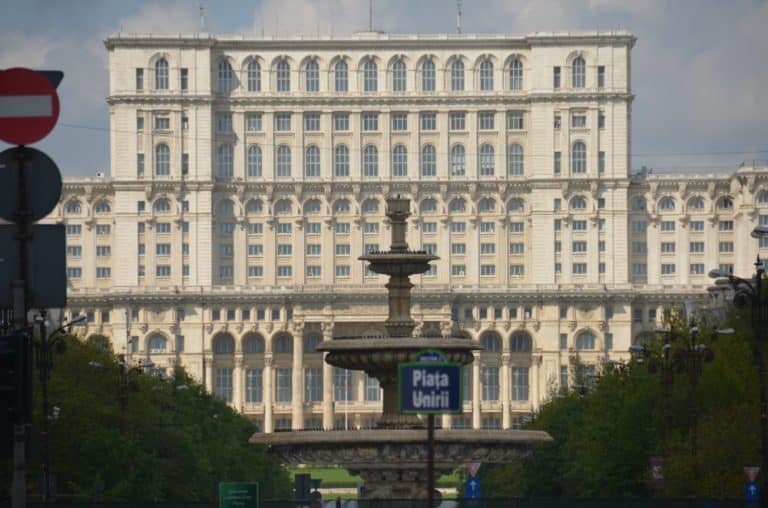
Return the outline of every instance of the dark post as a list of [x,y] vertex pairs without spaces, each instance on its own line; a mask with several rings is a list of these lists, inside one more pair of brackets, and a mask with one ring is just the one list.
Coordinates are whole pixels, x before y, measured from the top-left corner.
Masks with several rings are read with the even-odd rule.
[[698,455],[698,383],[700,374],[701,362],[696,342],[697,336],[697,332],[691,332],[689,348],[687,352],[689,383],[689,401],[691,416],[690,445],[690,450],[692,462],[692,487],[691,491],[693,498],[697,497],[699,472]]
[[428,508],[433,508],[434,504],[434,490],[435,486],[434,471],[434,432],[435,418],[434,414],[428,414],[428,426],[427,428],[428,432],[427,455],[427,494]]
[[41,384],[42,410],[42,435],[43,457],[42,470],[43,474],[42,497],[43,503],[47,503],[49,498],[50,486],[50,454],[49,415],[48,384],[51,366],[50,350],[45,321],[46,317],[46,313],[43,309],[40,314],[39,327],[39,333],[40,339],[38,353],[38,371]]
[[756,337],[759,374],[760,416],[761,442],[761,466],[762,482],[761,497],[764,502],[768,501],[768,398],[766,394],[766,371],[765,348],[766,335],[765,330],[767,314],[765,307],[766,303],[762,293],[762,280],[764,273],[763,265],[758,255],[755,263],[756,271],[755,293],[751,299],[752,307],[752,324]]

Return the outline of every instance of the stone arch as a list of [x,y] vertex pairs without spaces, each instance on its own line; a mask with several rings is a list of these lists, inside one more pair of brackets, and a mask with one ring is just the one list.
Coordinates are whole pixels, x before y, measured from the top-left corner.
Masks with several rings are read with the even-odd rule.
[[481,334],[479,339],[481,346],[484,348],[483,353],[494,353],[502,351],[502,339],[501,335],[497,332],[493,330],[487,330]]
[[255,332],[248,332],[241,338],[241,349],[244,354],[257,354],[265,352],[265,340],[261,335]]
[[275,354],[293,354],[293,337],[290,333],[286,332],[279,332],[272,337],[272,352]]
[[579,331],[575,334],[574,346],[577,350],[588,351],[592,351],[597,349],[598,338],[596,333],[592,329],[586,328]]
[[235,351],[235,339],[230,333],[222,331],[217,333],[212,339],[212,349],[214,356],[223,356],[234,355]]
[[531,353],[533,349],[533,340],[531,336],[527,331],[517,330],[510,335],[510,352],[515,353]]

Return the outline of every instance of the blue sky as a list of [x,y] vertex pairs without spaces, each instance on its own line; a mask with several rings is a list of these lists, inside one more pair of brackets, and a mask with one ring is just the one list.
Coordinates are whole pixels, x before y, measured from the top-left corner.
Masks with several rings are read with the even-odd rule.
[[[463,31],[467,33],[506,33],[521,35],[536,31],[627,29],[639,37],[633,53],[632,87],[636,95],[632,119],[632,166],[700,173],[735,169],[742,160],[768,159],[768,99],[768,1],[756,0],[463,0]],[[104,100],[107,92],[107,56],[102,41],[111,32],[174,33],[199,30],[199,0],[0,0],[0,68],[20,66],[63,70],[66,76],[59,90],[62,108],[59,124],[53,133],[37,145],[56,161],[65,177],[88,176],[99,170],[109,171],[108,109]],[[368,0],[203,0],[209,33],[273,34],[351,33],[368,27]],[[456,31],[455,0],[374,0],[375,28],[392,33],[440,33]]]

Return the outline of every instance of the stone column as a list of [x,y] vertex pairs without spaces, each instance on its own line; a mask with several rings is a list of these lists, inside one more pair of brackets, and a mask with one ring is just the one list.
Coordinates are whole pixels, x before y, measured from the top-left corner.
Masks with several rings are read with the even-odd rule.
[[303,326],[298,325],[294,327],[292,367],[292,429],[299,430],[303,428],[304,413],[303,358]]
[[[325,361],[328,352],[323,353],[323,400],[322,404],[323,412],[323,429],[332,429],[334,425],[333,400],[333,367]],[[323,337],[324,341],[331,341],[333,338],[333,323],[323,323]]]
[[263,378],[263,392],[264,420],[263,433],[273,433],[273,408],[272,367],[273,359],[271,355],[265,355],[264,361]]
[[510,401],[511,397],[510,390],[510,355],[507,353],[502,354],[501,377],[501,381],[502,385],[501,389],[502,405],[501,403],[502,413],[502,429],[510,429]]
[[213,393],[213,378],[214,380],[213,373],[214,369],[213,356],[211,355],[205,355],[203,359],[204,365],[205,378],[204,382],[205,386],[204,387],[211,393]]
[[540,373],[542,360],[542,354],[533,355],[533,360],[531,368],[531,374],[529,378],[529,382],[531,386],[531,392],[530,396],[532,408],[534,412],[539,410],[541,399]]
[[234,360],[233,379],[233,395],[232,406],[238,411],[242,411],[244,404],[244,399],[243,395],[244,391],[244,360],[242,356],[236,356]]
[[472,428],[477,429],[481,428],[480,399],[481,399],[480,378],[480,352],[473,352],[474,358],[472,365]]

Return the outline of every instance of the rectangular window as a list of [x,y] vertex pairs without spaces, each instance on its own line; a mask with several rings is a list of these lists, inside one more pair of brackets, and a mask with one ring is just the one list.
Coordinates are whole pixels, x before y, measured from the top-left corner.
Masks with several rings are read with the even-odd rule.
[[261,244],[249,244],[247,250],[248,256],[255,257],[259,257],[263,256],[263,245]]
[[182,129],[183,131],[187,131],[189,128],[189,120],[188,116],[184,115],[182,115],[181,119]]
[[496,266],[492,264],[484,264],[479,268],[481,268],[480,273],[481,276],[487,276],[485,277],[495,276],[496,272]]
[[674,253],[676,250],[676,246],[675,242],[661,242],[661,252],[664,253]]
[[232,113],[216,113],[216,126],[217,132],[222,133],[231,133],[233,130],[232,117]]
[[499,400],[499,367],[483,367],[481,370],[482,392],[482,400],[487,401],[495,401]]
[[288,403],[292,401],[292,368],[275,368],[276,394],[276,402],[281,403]]
[[159,117],[155,117],[155,127],[154,125],[155,130],[170,130],[170,121],[169,117],[164,117],[166,116],[161,117],[157,116]]
[[561,87],[561,67],[556,65],[553,69],[553,88],[558,89]]
[[321,245],[319,244],[307,244],[306,247],[306,255],[309,256],[320,256],[321,254]]
[[631,244],[631,249],[633,254],[643,254],[647,253],[647,242],[643,241],[633,241]]
[[673,221],[662,221],[661,224],[661,231],[664,232],[670,232],[675,231],[675,222]]
[[262,113],[246,113],[245,117],[246,125],[246,132],[258,132],[262,130]]
[[562,243],[560,240],[556,240],[554,244],[554,252],[558,253],[562,251]]
[[602,88],[605,87],[605,66],[599,65],[601,66],[597,66],[597,84],[598,88]]
[[169,256],[171,253],[171,244],[169,243],[160,243],[156,244],[156,254],[160,256]]
[[586,231],[587,229],[587,221],[585,220],[574,220],[572,229],[575,231]]
[[188,90],[188,68],[181,68],[180,71],[180,86],[181,90]]
[[691,221],[690,224],[690,230],[694,232],[699,232],[704,231],[704,221]]
[[353,400],[352,394],[353,390],[352,375],[350,370],[339,368],[334,368],[334,381],[333,385],[334,391],[334,400],[339,401],[348,401]]
[[335,233],[338,234],[349,234],[350,230],[350,223],[340,222],[335,224]]
[[515,255],[520,255],[524,254],[525,248],[525,244],[520,242],[515,242],[517,243],[510,243],[510,248],[509,250],[510,254]]
[[220,244],[219,247],[219,256],[223,258],[230,258],[234,256],[234,248],[233,244]]
[[719,252],[722,253],[730,253],[734,252],[734,242],[730,241],[721,241],[723,242],[719,242]]
[[338,277],[345,278],[350,277],[350,269],[349,265],[336,265],[335,270],[335,276]]
[[449,126],[451,131],[461,131],[466,130],[466,124],[465,119],[466,115],[465,112],[449,112]]
[[664,275],[674,275],[676,272],[676,265],[671,263],[663,263],[661,266],[661,274]]
[[182,221],[181,223],[181,227],[182,233],[189,233],[189,222],[187,221]]
[[599,252],[605,252],[606,250],[606,243],[604,240],[600,240],[598,243],[598,248]]
[[718,230],[721,231],[733,231],[734,229],[734,222],[731,220],[722,220],[718,222]]
[[430,112],[421,112],[420,115],[420,127],[422,131],[432,131],[436,130],[436,113]]
[[82,269],[79,267],[67,267],[67,278],[72,279],[77,279],[81,278],[82,274]]
[[71,245],[66,247],[66,252],[67,256],[74,257],[81,257],[82,253],[82,247],[80,246],[71,246]]
[[491,111],[482,111],[478,113],[478,126],[480,130],[491,130],[495,129],[495,112]]
[[292,234],[292,224],[288,223],[278,223],[277,226],[277,233],[279,234],[283,234],[288,235]]
[[604,262],[599,262],[598,265],[598,272],[599,274],[603,274],[606,273],[606,263]]
[[135,71],[135,86],[137,91],[139,91],[143,90],[143,85],[144,69],[142,68],[136,68]]
[[364,234],[378,234],[379,232],[379,223],[377,222],[366,222],[364,225]]
[[306,402],[318,402],[322,401],[323,388],[322,373],[322,368],[304,368],[305,393],[304,400]]
[[170,277],[171,275],[171,269],[170,265],[157,265],[156,270],[156,276],[159,277]]
[[480,223],[480,232],[483,233],[494,233],[495,231],[495,222],[488,221],[484,221]]
[[436,254],[437,248],[437,244],[433,243],[424,243],[422,246],[421,250],[427,253],[432,255]]
[[605,128],[606,119],[605,115],[601,110],[598,115],[598,128],[603,129],[601,128]]
[[466,223],[464,222],[451,222],[451,232],[461,234],[466,232]]
[[512,401],[527,401],[529,398],[529,367],[514,367],[511,369],[512,381]]
[[568,389],[569,385],[569,369],[567,365],[560,365],[560,389],[564,390]]
[[379,381],[375,377],[371,377],[366,374],[365,379],[364,385],[365,393],[364,397],[366,402],[378,402],[380,399],[380,395],[381,391]]
[[107,224],[97,224],[95,230],[96,228],[96,234],[97,236],[106,235],[110,235],[111,233],[111,226]]
[[559,346],[561,350],[567,350],[568,346],[568,335],[565,333],[560,333],[559,336]]
[[262,235],[263,233],[263,224],[261,223],[249,223],[248,226],[248,234],[251,235]]
[[643,276],[647,274],[647,267],[646,263],[633,263],[632,266],[632,274],[634,275]]
[[407,113],[401,112],[392,112],[391,115],[391,131],[407,131]]
[[585,263],[573,263],[572,268],[572,273],[576,275],[583,275],[587,273],[587,264]]
[[690,274],[695,275],[703,275],[705,271],[705,268],[703,263],[692,263],[694,264],[690,264]]
[[285,132],[291,130],[291,113],[275,113],[274,117],[275,119],[275,130],[279,132]]
[[263,391],[262,374],[263,370],[259,368],[248,368],[246,371],[246,403],[262,403]]
[[350,255],[351,249],[349,244],[337,244],[335,247],[335,254],[338,256],[346,256]]
[[97,267],[96,270],[96,278],[99,279],[103,279],[110,278],[111,276],[111,268],[107,267]]
[[510,222],[509,227],[509,232],[512,233],[523,233],[524,231],[524,223],[522,222]]
[[466,274],[466,265],[462,264],[453,264],[451,267],[451,275],[455,277],[464,277]]
[[111,247],[109,246],[97,246],[96,249],[96,256],[99,257],[107,257],[111,256]]
[[308,278],[317,278],[321,277],[321,267],[317,265],[308,265],[306,268],[306,273]]
[[466,252],[466,245],[463,243],[452,243],[451,246],[451,253],[454,255],[464,255]]
[[233,368],[216,368],[215,370],[214,391],[215,395],[226,402],[232,402],[233,392]]
[[513,264],[509,266],[509,275],[513,277],[519,277],[524,276],[525,272],[524,265],[520,264]]
[[585,241],[574,241],[572,244],[572,251],[575,253],[586,253],[587,251],[587,242]]
[[234,274],[233,266],[229,265],[220,265],[219,268],[219,278],[224,279],[232,279]]
[[320,131],[320,113],[313,112],[304,113],[304,127],[305,131],[313,132]]
[[561,115],[559,114],[555,114],[553,120],[553,125],[554,129],[560,129],[562,124]]
[[495,243],[481,243],[480,248],[481,246],[480,251],[481,255],[488,255],[495,254]]
[[142,116],[137,116],[137,130],[139,131],[143,131],[144,129],[144,117]]
[[554,165],[553,169],[555,174],[557,174],[561,173],[562,163],[562,159],[561,152],[559,151],[555,151],[554,154]]
[[321,234],[321,224],[316,222],[311,222],[313,223],[307,223],[306,228],[307,235],[317,235]]
[[641,233],[643,234],[647,232],[647,226],[648,224],[646,220],[635,220],[637,221],[632,221],[631,225],[631,229],[632,233]]
[[281,278],[285,278],[292,277],[292,266],[281,265],[277,267],[277,276]]
[[571,128],[586,128],[587,123],[586,118],[586,113],[580,112],[572,112],[572,117]]
[[137,153],[137,176],[142,178],[145,172],[145,154],[141,153]]
[[185,277],[189,277],[190,275],[190,265],[186,264],[183,264],[182,267],[182,276]]
[[524,111],[509,111],[507,114],[507,128],[510,130],[520,130],[524,129]]
[[432,234],[437,233],[437,223],[435,222],[422,222],[421,227],[422,233],[428,234]]
[[292,255],[292,245],[290,244],[278,244],[277,247],[277,255],[280,256],[288,256]]
[[733,274],[733,264],[729,263],[720,263],[718,267],[718,269],[724,272],[729,274]]
[[349,131],[349,113],[334,113],[334,131]]
[[598,154],[598,170],[601,174],[605,172],[605,152],[603,151],[599,151]]
[[363,131],[378,131],[378,119],[379,117],[378,113],[363,113],[362,118],[363,122]]
[[259,265],[252,265],[248,266],[248,277],[263,277],[263,267]]
[[689,245],[689,252],[692,253],[704,253],[705,248],[704,247],[704,242],[690,242]]

